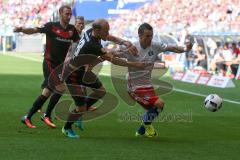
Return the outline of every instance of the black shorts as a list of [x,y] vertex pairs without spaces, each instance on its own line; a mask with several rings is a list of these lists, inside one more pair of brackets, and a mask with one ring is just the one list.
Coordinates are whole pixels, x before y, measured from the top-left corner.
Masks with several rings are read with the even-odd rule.
[[232,72],[234,75],[235,77],[237,75],[237,71],[238,71],[239,64],[232,64],[231,67]]
[[63,83],[62,80],[61,76],[62,70],[62,66],[60,65],[56,65],[50,62],[51,61],[44,60],[43,63],[43,69],[44,81],[42,83],[41,87],[42,89],[47,88],[51,90],[52,91],[56,88],[54,87]]
[[220,70],[227,71],[227,65],[223,62],[217,62],[216,65],[218,70]]
[[66,83],[69,91],[71,95],[74,100],[76,106],[81,106],[85,103],[84,100],[87,95],[86,94],[86,87],[88,87],[92,89],[98,89],[102,87],[102,83],[101,82],[95,74],[91,71],[85,72],[85,70],[86,69],[82,68],[70,73],[65,80]]

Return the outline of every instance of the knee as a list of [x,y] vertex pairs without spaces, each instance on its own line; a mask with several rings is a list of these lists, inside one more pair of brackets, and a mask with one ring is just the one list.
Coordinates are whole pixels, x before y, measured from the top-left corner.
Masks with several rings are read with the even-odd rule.
[[83,108],[85,105],[85,98],[81,96],[72,96],[73,99],[76,107],[77,107],[77,109]]
[[42,95],[46,97],[49,97],[51,95],[51,91],[47,88],[44,88],[42,92]]
[[160,100],[156,101],[155,106],[159,108],[159,109],[163,109],[165,104],[164,101],[159,99]]
[[66,86],[63,84],[58,85],[56,87],[56,91],[59,93],[64,93],[66,89]]
[[105,88],[101,87],[103,88],[101,88],[98,90],[96,92],[98,98],[101,98],[105,96],[106,92]]
[[75,113],[79,113],[87,111],[87,107],[85,106],[77,106],[76,110],[75,108]]

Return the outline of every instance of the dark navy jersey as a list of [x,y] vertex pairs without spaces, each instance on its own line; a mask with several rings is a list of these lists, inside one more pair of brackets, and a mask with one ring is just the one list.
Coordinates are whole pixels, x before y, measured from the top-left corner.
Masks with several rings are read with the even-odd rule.
[[103,55],[106,53],[102,51],[103,46],[101,44],[101,40],[96,38],[97,37],[92,36],[92,29],[90,29],[86,31],[83,36],[79,42],[77,46],[73,51],[72,60],[71,58],[70,62],[73,66],[80,67],[84,62],[84,64],[88,64],[92,63],[92,59],[93,60],[99,56]]
[[41,33],[45,33],[46,35],[46,47],[45,54],[44,56],[45,60],[50,61],[52,64],[57,65],[62,64],[64,61],[70,45],[71,45],[72,42],[75,42],[79,40],[79,36],[77,31],[73,25],[69,24],[65,30],[60,24],[60,22],[49,22],[44,25],[44,27],[38,28],[40,32]]

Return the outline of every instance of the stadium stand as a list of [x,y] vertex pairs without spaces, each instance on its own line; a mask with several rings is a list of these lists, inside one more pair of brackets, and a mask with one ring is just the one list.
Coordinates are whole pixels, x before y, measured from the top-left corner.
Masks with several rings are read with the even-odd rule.
[[156,0],[151,3],[147,3],[142,7],[134,11],[129,14],[120,16],[117,20],[113,19],[111,22],[111,27],[120,29],[120,35],[124,35],[123,32],[131,32],[136,31],[137,26],[142,22],[146,21],[152,24],[156,28],[158,32],[168,32],[166,33],[174,32],[178,32],[184,29],[185,26],[189,25],[189,29],[191,32],[196,31],[230,31],[237,31],[240,21],[240,10],[238,6],[240,5],[240,1],[236,0],[230,0],[232,1],[224,0],[197,0],[193,1],[183,0]]

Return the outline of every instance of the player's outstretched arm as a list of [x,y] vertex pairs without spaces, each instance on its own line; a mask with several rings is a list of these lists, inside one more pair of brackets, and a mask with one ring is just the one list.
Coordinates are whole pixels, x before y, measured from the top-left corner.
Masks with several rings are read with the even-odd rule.
[[186,45],[184,46],[167,46],[166,50],[169,51],[177,53],[187,52],[191,50],[193,46],[194,42],[194,40],[192,36],[188,36],[190,37],[187,39],[186,40]]
[[15,27],[14,30],[14,32],[21,32],[26,34],[30,34],[28,35],[32,34],[39,33],[39,29],[37,28],[27,28],[19,27]]
[[134,67],[144,69],[145,67],[145,63],[139,62],[133,62],[127,61],[123,59],[113,56],[113,54],[109,52],[105,52],[107,53],[103,55],[100,57],[104,60],[106,60],[116,65],[130,67]]
[[168,46],[166,49],[166,51],[174,52],[177,53],[181,53],[189,51],[185,48],[187,47],[177,46]]
[[110,41],[111,41],[117,44],[126,46],[128,50],[129,53],[133,55],[138,55],[138,51],[136,47],[129,41],[127,41],[123,39],[116,37],[112,35],[108,35],[107,40]]
[[97,58],[90,64],[86,67],[87,72],[88,71],[91,71],[94,67],[104,61],[102,58],[99,57]]

